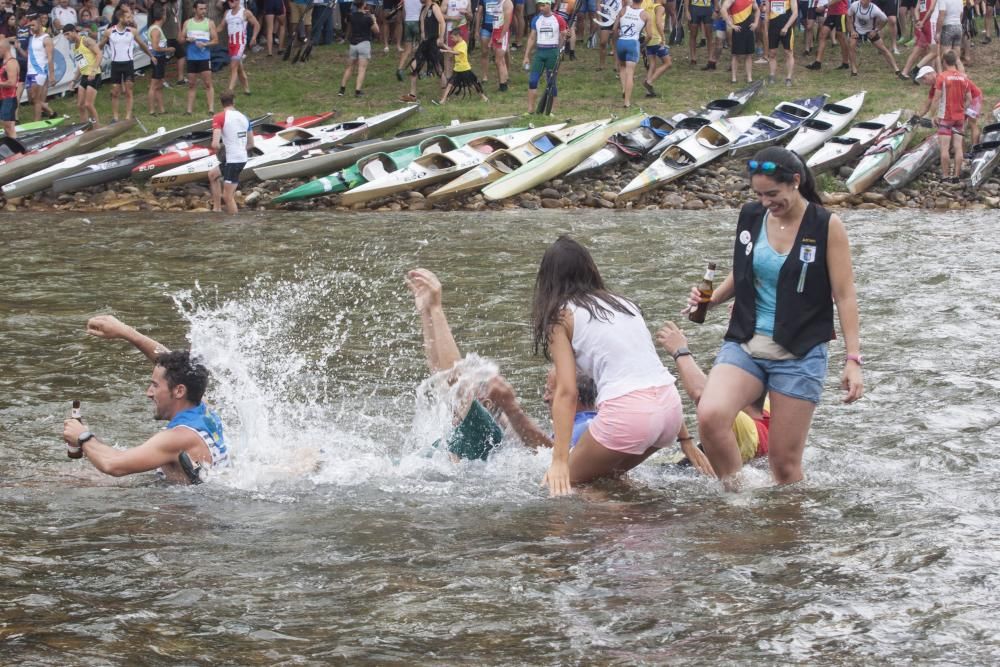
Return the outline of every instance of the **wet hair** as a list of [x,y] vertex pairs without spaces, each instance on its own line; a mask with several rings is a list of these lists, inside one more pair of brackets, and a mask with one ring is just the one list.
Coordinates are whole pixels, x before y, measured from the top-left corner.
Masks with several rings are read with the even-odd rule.
[[568,236],[563,234],[545,252],[541,261],[535,283],[532,311],[534,350],[536,355],[541,347],[546,359],[552,360],[549,354],[549,340],[554,327],[560,323],[562,310],[570,303],[586,310],[594,320],[610,321],[613,311],[635,316],[639,311],[637,306],[629,300],[608,291],[589,251],[579,243]]
[[179,385],[184,385],[186,389],[186,399],[193,403],[200,403],[208,384],[209,374],[206,367],[192,358],[189,350],[177,350],[156,355],[155,365],[164,368],[166,381],[170,390]]
[[750,173],[751,177],[757,174],[765,175],[778,183],[787,184],[794,184],[794,176],[799,174],[800,180],[797,191],[808,201],[817,204],[822,204],[818,193],[816,181],[811,171],[806,165],[804,160],[797,153],[778,146],[772,146],[759,151],[754,155],[753,160],[759,163],[772,162],[778,167],[773,172],[767,173],[758,171]]
[[949,50],[943,54],[942,59],[945,65],[950,66],[956,66],[958,61],[958,57],[953,50]]
[[594,408],[596,404],[597,394],[596,384],[593,379],[578,372],[577,375],[577,382],[578,402],[583,406],[587,408]]
[[230,90],[226,90],[220,94],[220,102],[223,107],[230,106],[234,105],[235,96],[234,92]]

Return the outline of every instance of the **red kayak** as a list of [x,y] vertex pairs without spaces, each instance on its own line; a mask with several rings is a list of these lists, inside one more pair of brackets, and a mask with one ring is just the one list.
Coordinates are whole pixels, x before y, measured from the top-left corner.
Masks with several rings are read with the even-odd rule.
[[[133,169],[131,174],[133,179],[147,179],[157,174],[195,160],[214,155],[216,151],[209,146],[211,134],[205,142],[179,142],[165,150],[162,154],[140,164]],[[268,123],[272,115],[268,114],[251,122],[255,135],[261,137],[271,136],[277,132],[292,126],[305,128],[314,126],[332,118],[336,113],[331,111],[322,114],[292,117],[288,117],[284,122]]]

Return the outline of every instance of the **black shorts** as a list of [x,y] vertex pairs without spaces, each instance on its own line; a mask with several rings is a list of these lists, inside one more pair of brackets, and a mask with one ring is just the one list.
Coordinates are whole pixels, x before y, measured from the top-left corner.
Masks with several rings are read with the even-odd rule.
[[689,8],[689,25],[697,25],[704,24],[711,25],[713,21],[711,7],[696,6],[692,5]]
[[220,171],[222,179],[226,183],[237,185],[239,184],[239,176],[243,169],[246,163],[244,161],[239,163],[226,163],[220,166]]
[[285,13],[285,8],[283,0],[264,0],[263,5],[263,14],[268,15],[283,16]]
[[775,50],[780,46],[786,51],[791,51],[793,47],[793,37],[795,26],[791,24],[785,35],[781,35],[781,30],[790,22],[791,14],[792,13],[788,12],[784,15],[768,21],[768,50]]
[[194,60],[188,59],[186,63],[186,70],[187,74],[197,74],[205,72],[211,72],[211,64],[210,60]]
[[134,81],[134,66],[132,61],[126,62],[112,62],[110,72],[110,83],[113,85],[118,85]]
[[99,90],[102,84],[102,78],[100,73],[90,76],[81,77],[80,84],[79,83],[80,88],[91,88],[95,90]]
[[756,49],[755,32],[750,29],[754,20],[750,17],[740,24],[741,29],[732,33],[731,55],[736,56],[744,56],[753,55]]
[[881,38],[879,31],[875,30],[870,31],[870,32],[858,35],[858,39],[859,43],[866,42],[873,44],[877,43]]
[[917,0],[899,0],[899,7],[910,9],[915,9],[917,5]]
[[165,73],[168,56],[165,54],[157,54],[157,62],[152,67],[151,79],[156,80],[161,80],[165,78]]
[[896,17],[898,13],[898,0],[875,0],[876,6],[888,17]]
[[828,28],[832,31],[837,32],[846,33],[847,21],[847,15],[828,15],[824,21],[823,26]]

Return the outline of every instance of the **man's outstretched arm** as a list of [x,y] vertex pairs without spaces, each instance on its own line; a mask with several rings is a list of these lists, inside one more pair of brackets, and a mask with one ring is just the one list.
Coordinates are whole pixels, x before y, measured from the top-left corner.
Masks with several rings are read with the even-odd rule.
[[[139,446],[124,450],[118,450],[100,441],[95,437],[86,441],[82,448],[84,454],[98,470],[106,474],[117,477],[154,470],[162,466],[176,462],[180,454],[194,444],[201,441],[198,435],[188,429],[171,429],[158,433]],[[76,419],[69,419],[64,422],[63,437],[66,443],[75,446],[81,434],[88,428]]]
[[450,369],[461,359],[460,351],[454,339],[443,310],[441,297],[442,289],[440,281],[433,273],[425,269],[418,268],[407,272],[406,283],[414,296],[416,307],[421,316],[425,353],[430,370],[434,373]]
[[154,361],[158,355],[170,351],[169,349],[153,339],[140,333],[111,315],[102,315],[91,318],[87,323],[87,333],[94,336],[108,340],[119,339],[128,341],[147,357],[150,361]]
[[534,449],[541,447],[551,448],[553,444],[552,440],[533,419],[523,411],[512,387],[502,376],[496,376],[489,383],[487,387],[487,396],[503,413],[507,418],[511,426],[525,445]]

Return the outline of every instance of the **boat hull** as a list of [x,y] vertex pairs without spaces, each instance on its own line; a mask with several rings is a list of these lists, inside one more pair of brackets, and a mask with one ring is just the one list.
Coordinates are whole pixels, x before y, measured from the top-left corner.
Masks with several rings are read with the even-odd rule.
[[980,143],[975,145],[970,153],[969,158],[971,168],[970,183],[973,187],[977,187],[989,178],[1000,163],[1000,123],[988,125],[982,129]]
[[913,150],[906,153],[889,168],[884,175],[883,179],[891,189],[899,189],[910,183],[930,167],[938,162],[940,158],[940,145],[936,135],[932,134]]
[[793,151],[804,157],[819,149],[826,141],[843,131],[859,112],[863,104],[866,94],[864,90],[857,94],[834,103],[826,104],[814,118],[805,120],[786,146],[788,150]]
[[849,192],[856,195],[866,191],[886,173],[891,166],[903,153],[912,137],[914,130],[913,125],[907,124],[882,137],[862,158],[847,181],[847,187]]
[[897,110],[892,112],[880,115],[870,120],[856,124],[843,134],[830,139],[816,152],[807,161],[807,166],[816,174],[824,173],[853,161],[860,156],[878,139],[880,135],[897,127],[902,111]]

